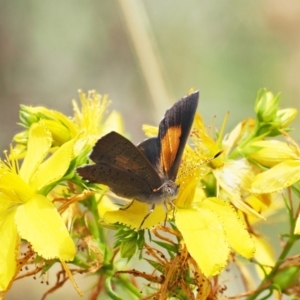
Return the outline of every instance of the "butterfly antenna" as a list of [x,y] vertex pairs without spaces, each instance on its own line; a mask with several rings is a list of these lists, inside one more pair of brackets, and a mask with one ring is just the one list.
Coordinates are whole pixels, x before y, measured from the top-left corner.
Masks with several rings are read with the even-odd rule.
[[164,182],[161,186],[156,189],[153,189],[153,192],[156,192],[160,190],[163,186],[167,184],[167,182]]
[[218,157],[223,153],[223,150],[220,151],[211,158],[205,160],[199,164],[198,164],[190,169],[184,172],[177,177],[177,179],[197,169],[201,166],[205,164],[207,164]]

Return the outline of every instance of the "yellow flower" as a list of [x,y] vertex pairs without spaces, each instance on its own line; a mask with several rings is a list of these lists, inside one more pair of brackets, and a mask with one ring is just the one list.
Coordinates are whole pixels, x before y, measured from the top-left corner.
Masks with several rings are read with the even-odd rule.
[[[20,116],[21,121],[24,126],[28,128],[33,124],[38,122],[42,120],[46,127],[50,130],[52,138],[52,142],[53,146],[58,146],[62,144],[71,139],[77,135],[77,131],[75,126],[71,119],[61,113],[57,111],[46,108],[41,106],[33,107],[21,105]],[[14,141],[21,144],[26,144],[28,139],[28,129],[14,136]]]
[[80,139],[76,142],[74,152],[75,150],[75,155],[81,152],[83,148],[87,146],[90,149],[101,136],[111,131],[115,131],[121,133],[124,131],[124,128],[121,115],[117,112],[113,110],[109,115],[107,109],[110,104],[110,102],[107,95],[102,96],[95,91],[89,91],[87,95],[79,89],[79,94],[81,102],[81,111],[79,108],[75,100],[73,100],[74,114],[74,121],[77,131],[80,135]]
[[[259,202],[265,202],[265,199],[261,196],[254,196],[251,190],[251,183],[257,173],[253,166],[245,159],[230,160],[228,157],[231,150],[238,145],[241,139],[246,135],[252,132],[255,126],[255,120],[251,119],[248,119],[240,123],[221,143],[222,135],[222,131],[221,133],[217,142],[216,142],[210,137],[206,131],[202,118],[198,115],[196,118],[192,135],[194,144],[196,148],[195,151],[199,161],[211,158],[219,151],[221,150],[219,145],[224,146],[222,154],[210,162],[211,170],[217,182],[218,192],[218,196],[225,200],[229,200],[236,207],[246,213],[261,218],[261,216],[257,211],[250,207],[246,200],[249,198],[255,198]],[[202,157],[200,156],[202,152]]]
[[[232,205],[228,202],[216,197],[210,197],[206,198],[201,187],[198,186],[199,180],[212,171],[206,164],[200,165],[196,170],[195,163],[197,160],[199,166],[199,154],[201,157],[201,152],[197,149],[187,151],[186,150],[178,179],[180,186],[180,190],[178,198],[174,201],[176,208],[175,222],[184,239],[188,250],[199,266],[204,275],[208,277],[218,274],[226,265],[229,253],[231,248],[238,253],[247,258],[251,258],[254,253],[254,244],[249,234],[243,221],[239,216]],[[207,149],[203,151],[207,154]]]
[[[256,159],[260,160],[261,159],[266,160],[265,156],[269,154],[272,157],[268,160],[279,162],[271,168],[266,171],[259,174],[255,177],[252,183],[252,192],[259,194],[264,193],[271,193],[279,191],[292,185],[300,180],[300,150],[298,145],[285,133],[284,134],[291,145],[284,146],[284,144],[279,142],[276,143],[278,147],[275,149],[266,143],[267,147],[259,151],[263,151],[257,154],[256,155]],[[273,151],[272,155],[269,153]]]
[[53,155],[46,159],[52,144],[52,139],[49,131],[42,122],[31,124],[28,135],[27,153],[20,169],[12,151],[9,162],[0,160],[0,244],[6,247],[1,247],[0,254],[0,290],[5,290],[14,276],[17,269],[17,258],[19,254],[20,238],[24,239],[30,243],[34,251],[39,255],[46,259],[58,258],[62,261],[72,260],[75,256],[76,250],[73,240],[70,237],[67,229],[57,210],[53,204],[46,196],[52,185],[64,176],[69,167],[73,154],[74,140],[71,140],[59,148]]
[[[45,125],[52,135],[52,147],[57,147],[74,138],[80,136],[76,140],[74,147],[74,152],[75,156],[81,153],[84,148],[88,153],[99,137],[106,133],[113,130],[119,132],[123,131],[122,119],[119,113],[113,110],[109,115],[107,109],[110,103],[107,95],[102,96],[95,91],[89,91],[87,95],[83,92],[79,90],[79,94],[81,102],[81,109],[75,100],[73,100],[74,114],[74,118],[72,119],[57,111],[51,110],[44,107],[31,107],[22,105],[21,108],[20,117],[23,125],[28,128],[33,124],[42,120]],[[15,149],[20,157],[26,153],[26,144],[28,140],[28,129],[15,135],[14,140],[18,145]]]

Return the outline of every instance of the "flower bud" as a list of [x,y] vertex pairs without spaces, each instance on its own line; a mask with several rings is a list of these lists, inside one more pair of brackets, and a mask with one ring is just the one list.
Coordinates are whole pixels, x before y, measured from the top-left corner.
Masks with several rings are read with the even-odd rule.
[[299,276],[300,270],[299,266],[293,266],[282,269],[278,272],[274,278],[274,284],[278,285],[280,288],[280,290],[284,290],[283,291],[296,284],[299,279]]
[[132,239],[132,240],[125,241],[127,240],[121,242],[120,249],[122,259],[123,258],[128,258],[132,257],[135,253],[137,249],[137,245],[136,241]]
[[296,117],[298,112],[297,113],[297,109],[291,108],[286,109],[278,110],[276,115],[276,119],[279,124],[280,128],[283,129],[287,127]]
[[44,119],[42,122],[46,125],[47,129],[49,129],[51,133],[53,141],[53,143],[56,147],[57,145],[59,146],[71,139],[71,136],[69,131],[68,128],[61,123],[57,121]]
[[278,109],[279,96],[274,97],[272,93],[267,91],[266,89],[261,89],[258,93],[256,100],[255,107],[255,111],[257,115],[258,120],[261,122],[268,123],[273,121],[276,117],[276,116]]
[[38,122],[39,118],[35,113],[32,113],[31,108],[31,107],[23,105],[21,105],[21,107],[19,115],[21,122],[21,124],[25,126],[26,127],[30,127],[31,124]]
[[26,145],[28,141],[28,130],[27,130],[20,132],[16,134],[13,138],[13,141],[17,143],[18,144]]

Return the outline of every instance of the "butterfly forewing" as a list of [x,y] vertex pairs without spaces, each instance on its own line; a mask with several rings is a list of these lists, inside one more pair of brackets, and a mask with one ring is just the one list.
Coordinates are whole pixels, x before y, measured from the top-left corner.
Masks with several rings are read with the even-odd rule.
[[186,143],[192,126],[198,103],[199,93],[198,91],[183,98],[173,105],[166,113],[159,125],[158,144],[160,151],[160,164],[162,171],[166,177],[172,180],[175,180],[177,175],[181,160],[184,149]]
[[147,198],[151,194],[152,190],[147,181],[141,177],[133,173],[128,172],[127,170],[115,168],[114,166],[109,166],[102,163],[98,163],[93,165],[88,165],[77,169],[78,174],[83,178],[88,181],[92,183],[100,183],[109,186],[112,191],[118,196],[130,199],[137,198]]
[[[91,153],[90,158],[97,164],[90,166],[86,166],[78,168],[77,171],[82,178],[91,182],[105,184],[111,187],[115,191],[125,189],[132,190],[139,189],[141,185],[146,189],[146,187],[151,190],[160,187],[162,183],[161,179],[154,168],[137,147],[124,137],[116,132],[111,132],[98,140]],[[125,187],[119,179],[120,178],[126,178]],[[113,180],[110,179],[112,175],[113,173]],[[139,185],[135,185],[138,181]],[[112,186],[111,181],[114,182]]]

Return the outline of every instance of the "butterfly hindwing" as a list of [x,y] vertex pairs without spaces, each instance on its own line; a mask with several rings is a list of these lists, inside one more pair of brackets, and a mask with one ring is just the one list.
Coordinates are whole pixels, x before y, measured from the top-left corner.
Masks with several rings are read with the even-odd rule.
[[160,148],[157,137],[154,137],[147,139],[137,145],[138,148],[156,170],[157,171],[161,170],[160,169],[159,167],[160,159],[159,161],[160,155]]

